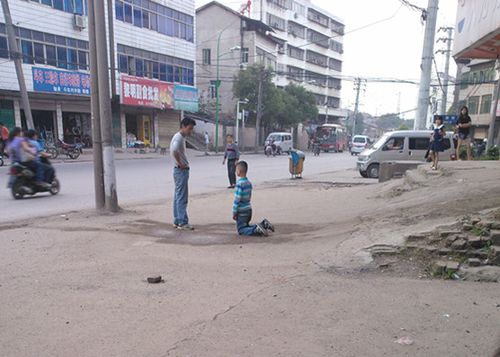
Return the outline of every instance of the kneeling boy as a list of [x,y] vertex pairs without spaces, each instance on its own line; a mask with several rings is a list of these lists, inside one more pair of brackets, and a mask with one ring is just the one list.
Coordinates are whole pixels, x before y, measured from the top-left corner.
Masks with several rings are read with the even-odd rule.
[[233,206],[233,218],[236,222],[237,226],[237,230],[240,235],[251,236],[268,236],[268,231],[274,232],[274,226],[265,218],[260,224],[250,225],[250,223],[252,216],[251,197],[252,193],[252,183],[247,179],[248,164],[244,161],[239,161],[236,166],[236,174],[239,178],[236,184],[235,195]]

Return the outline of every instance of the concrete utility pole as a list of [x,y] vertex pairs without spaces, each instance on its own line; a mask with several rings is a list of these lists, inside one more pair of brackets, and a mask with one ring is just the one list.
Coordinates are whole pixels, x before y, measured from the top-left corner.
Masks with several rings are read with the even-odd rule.
[[435,36],[437,19],[438,6],[439,0],[429,0],[427,9],[425,13],[426,24],[425,28],[424,41],[422,53],[421,70],[421,74],[417,107],[417,111],[414,126],[415,130],[424,130],[426,125],[429,105],[429,99],[433,57]]
[[92,18],[94,29],[94,37],[89,37],[90,46],[95,46],[97,60],[91,68],[91,73],[97,76],[99,99],[99,111],[102,145],[102,157],[104,184],[105,206],[106,211],[115,212],[119,210],[116,187],[116,178],[114,160],[114,154],[112,142],[112,119],[110,95],[109,72],[106,33],[104,2],[100,0],[89,0],[89,9],[94,11],[88,15]]
[[496,115],[498,107],[498,102],[500,98],[500,59],[496,59],[495,68],[497,72],[497,82],[495,86],[494,93],[492,99],[492,103],[490,111],[490,121],[488,133],[487,150],[495,145],[500,147],[500,132],[496,139],[496,142],[494,143],[495,137],[494,139],[495,131]]
[[451,47],[453,39],[453,33],[454,27],[441,27],[438,31],[443,31],[447,33],[447,37],[442,38],[438,39],[438,42],[441,41],[445,42],[447,46],[447,50],[440,50],[436,53],[444,53],[446,57],[445,62],[444,77],[443,82],[442,99],[441,106],[439,114],[443,115],[447,115],[447,104],[448,92],[449,76],[449,72],[451,52]]
[[356,134],[356,126],[357,116],[359,112],[359,106],[360,92],[362,88],[364,80],[360,78],[356,78],[354,82],[354,89],[356,92],[356,97],[354,110],[354,114],[352,132],[352,136],[353,138]]
[[12,21],[8,0],[1,0],[2,8],[4,15],[8,39],[8,43],[10,51],[10,55],[14,60],[15,68],[18,80],[20,91],[23,108],[25,114],[26,122],[28,129],[34,129],[34,124],[30,104],[27,90],[23,72],[22,63],[22,54],[19,50]]
[[[91,101],[92,123],[93,149],[94,176],[95,196],[95,201],[96,209],[101,210],[105,208],[104,176],[103,169],[102,144],[100,116],[99,111],[99,100],[98,79],[97,70],[91,70]],[[95,17],[90,15],[94,13],[94,9],[93,2],[89,0],[87,12],[89,14],[88,19],[89,31],[89,39],[95,39]],[[89,45],[90,51],[90,68],[97,69],[97,51],[95,41],[90,41]]]
[[263,115],[262,101],[263,93],[263,73],[264,69],[262,67],[260,70],[259,76],[257,105],[256,112],[256,131],[254,147],[254,152],[257,153],[258,151],[259,144],[260,140],[260,133],[261,119]]

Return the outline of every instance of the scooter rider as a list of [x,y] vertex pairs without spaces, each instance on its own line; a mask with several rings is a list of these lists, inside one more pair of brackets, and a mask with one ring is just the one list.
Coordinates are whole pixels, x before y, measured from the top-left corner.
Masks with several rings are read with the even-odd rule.
[[27,167],[35,173],[35,182],[38,186],[46,189],[51,187],[49,184],[43,181],[44,177],[44,168],[41,163],[36,161],[36,150],[23,136],[22,129],[19,127],[15,127],[10,134],[10,139],[8,145],[8,150],[12,163],[17,162]]
[[38,132],[32,129],[31,129],[26,132],[26,137],[30,144],[36,151],[34,161],[43,168],[43,181],[50,184],[52,179],[54,175],[54,170],[52,166],[48,163],[47,159],[49,155],[43,151],[43,147],[38,140]]

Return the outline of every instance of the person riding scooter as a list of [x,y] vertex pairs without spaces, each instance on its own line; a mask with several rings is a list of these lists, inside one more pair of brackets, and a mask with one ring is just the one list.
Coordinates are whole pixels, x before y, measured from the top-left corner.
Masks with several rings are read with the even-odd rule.
[[54,176],[54,169],[50,163],[48,159],[50,155],[45,152],[41,144],[38,140],[39,139],[38,132],[32,129],[31,129],[26,132],[26,137],[30,144],[36,151],[35,157],[34,159],[37,163],[37,165],[41,165],[43,168],[43,181],[49,184],[51,183]]
[[22,134],[22,129],[19,127],[15,127],[11,132],[8,146],[8,150],[12,163],[20,163],[35,173],[35,184],[40,187],[46,189],[50,189],[51,185],[44,181],[45,168],[41,162],[36,160],[36,150]]

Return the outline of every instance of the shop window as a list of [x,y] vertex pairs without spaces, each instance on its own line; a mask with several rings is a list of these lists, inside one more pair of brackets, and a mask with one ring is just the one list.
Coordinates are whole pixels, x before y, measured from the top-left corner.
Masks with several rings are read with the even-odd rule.
[[9,54],[7,42],[7,38],[5,37],[0,36],[0,58],[9,58]]
[[116,19],[120,21],[124,21],[124,6],[122,1],[118,0],[116,0],[115,3],[115,15]]
[[33,45],[31,41],[22,40],[21,43],[22,55],[23,59],[23,63],[29,64],[33,64],[34,63],[33,58]]

